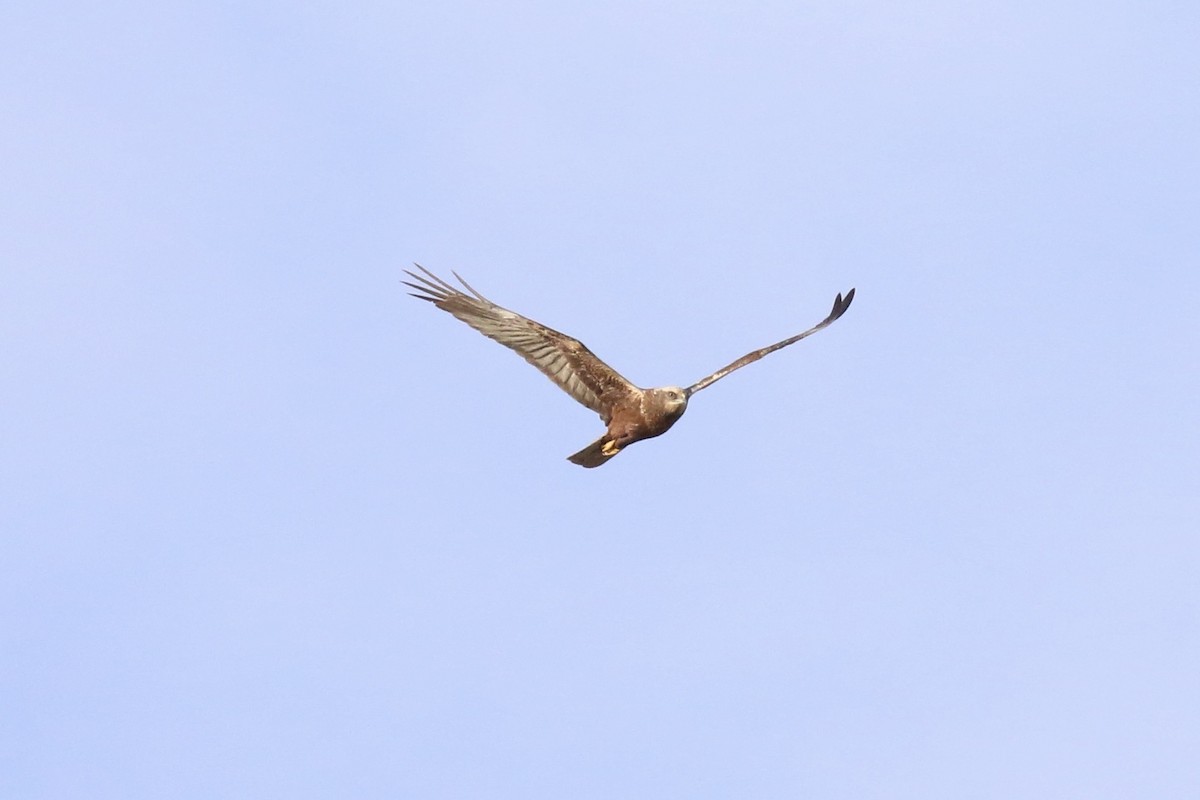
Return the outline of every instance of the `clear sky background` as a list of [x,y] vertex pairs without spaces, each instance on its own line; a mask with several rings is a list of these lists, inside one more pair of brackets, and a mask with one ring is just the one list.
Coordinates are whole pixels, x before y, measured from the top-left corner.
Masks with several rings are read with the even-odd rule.
[[[8,3],[0,13],[0,705],[0,795],[7,798],[1194,798],[1200,795],[1200,10],[1193,2],[433,3]],[[676,428],[593,471],[564,460],[601,433],[600,421],[503,348],[404,292],[402,270],[412,262],[461,274],[497,302],[578,337],[638,385],[684,384],[822,318],[836,293],[857,286],[856,304],[835,326],[700,393]]]

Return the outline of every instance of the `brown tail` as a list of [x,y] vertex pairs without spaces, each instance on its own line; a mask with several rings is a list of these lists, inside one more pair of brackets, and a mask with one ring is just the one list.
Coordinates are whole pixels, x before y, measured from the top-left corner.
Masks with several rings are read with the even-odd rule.
[[609,455],[601,451],[611,440],[607,433],[594,442],[567,459],[573,463],[588,468],[594,468],[602,465],[615,456],[620,450],[613,450]]

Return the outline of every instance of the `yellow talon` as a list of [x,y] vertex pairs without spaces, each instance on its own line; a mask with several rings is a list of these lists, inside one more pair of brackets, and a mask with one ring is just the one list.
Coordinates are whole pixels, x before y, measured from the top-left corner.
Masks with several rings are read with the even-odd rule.
[[621,450],[612,439],[609,441],[605,442],[601,449],[601,453],[606,456],[614,456]]

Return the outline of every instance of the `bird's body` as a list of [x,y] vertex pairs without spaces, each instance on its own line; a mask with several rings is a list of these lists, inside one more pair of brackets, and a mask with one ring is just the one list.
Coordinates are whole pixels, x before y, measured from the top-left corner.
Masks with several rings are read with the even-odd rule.
[[819,324],[800,334],[749,354],[687,388],[673,386],[645,389],[635,386],[598,358],[579,341],[497,305],[486,299],[455,274],[470,294],[462,292],[418,265],[424,276],[405,271],[419,283],[404,283],[420,293],[412,295],[433,303],[487,336],[514,350],[578,401],[599,414],[607,427],[603,436],[568,459],[574,463],[589,468],[602,465],[633,443],[661,435],[673,426],[686,410],[690,396],[739,368],[822,329],[841,316],[854,298],[853,288],[844,298],[839,294],[830,315]]
[[650,389],[637,389],[628,402],[619,405],[604,419],[607,429],[604,435],[586,448],[568,458],[579,466],[592,467],[600,466],[630,444],[662,435],[683,415],[687,407],[687,396],[684,389],[676,386]]

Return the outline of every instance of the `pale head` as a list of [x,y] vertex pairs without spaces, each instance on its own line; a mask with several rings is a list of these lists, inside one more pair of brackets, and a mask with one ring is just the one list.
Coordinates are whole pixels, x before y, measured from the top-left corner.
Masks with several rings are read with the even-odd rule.
[[648,394],[668,413],[673,416],[679,416],[685,411],[688,403],[689,394],[686,389],[676,386],[668,386],[648,390]]

